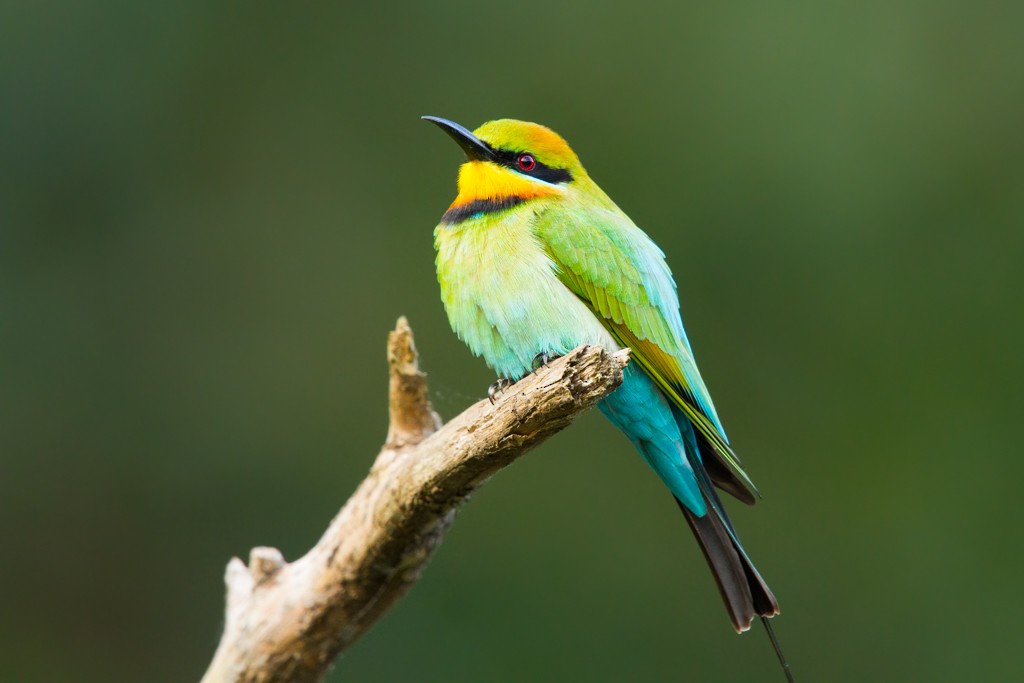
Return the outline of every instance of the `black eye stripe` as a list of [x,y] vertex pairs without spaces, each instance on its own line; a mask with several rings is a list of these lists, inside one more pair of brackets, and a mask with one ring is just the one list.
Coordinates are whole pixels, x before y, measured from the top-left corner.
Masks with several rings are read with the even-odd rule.
[[[543,163],[533,154],[525,150],[515,150],[493,149],[495,162],[521,173],[554,184],[573,181],[573,175],[566,169],[551,167]],[[518,158],[524,154],[529,154],[534,160],[535,166],[529,171],[524,171],[518,164]]]

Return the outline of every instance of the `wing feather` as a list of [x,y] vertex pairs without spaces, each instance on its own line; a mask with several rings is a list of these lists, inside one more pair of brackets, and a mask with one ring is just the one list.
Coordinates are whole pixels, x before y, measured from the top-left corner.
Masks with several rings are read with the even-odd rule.
[[710,451],[741,486],[723,487],[747,502],[753,502],[753,495],[737,495],[744,488],[756,494],[756,489],[730,446],[707,389],[698,370],[681,320],[675,283],[661,251],[621,210],[600,210],[547,212],[537,217],[536,230],[557,267],[560,279],[596,313],[616,340],[632,349],[636,361],[689,420],[709,447]]

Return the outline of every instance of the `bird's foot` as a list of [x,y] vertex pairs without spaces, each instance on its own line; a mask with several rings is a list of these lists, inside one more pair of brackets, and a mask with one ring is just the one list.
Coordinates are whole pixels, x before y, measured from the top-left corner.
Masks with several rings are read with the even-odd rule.
[[496,401],[496,397],[510,387],[515,383],[513,380],[506,378],[499,378],[498,380],[490,385],[487,392],[490,403],[494,405]]
[[546,367],[552,361],[561,357],[561,354],[556,354],[553,352],[546,352],[541,352],[535,355],[531,363],[531,367],[534,372],[538,370],[542,367]]

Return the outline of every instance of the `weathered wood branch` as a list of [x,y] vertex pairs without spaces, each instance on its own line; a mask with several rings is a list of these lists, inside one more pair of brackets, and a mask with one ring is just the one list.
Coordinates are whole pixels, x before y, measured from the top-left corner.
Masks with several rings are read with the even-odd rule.
[[358,638],[416,582],[451,522],[460,503],[496,472],[561,429],[620,385],[629,351],[607,354],[599,347],[580,347],[507,389],[493,405],[483,399],[443,426],[429,401],[425,375],[419,371],[411,330],[403,317],[389,336],[390,394],[390,426],[386,442],[368,474],[316,544],[305,556],[289,564],[275,548],[253,548],[248,567],[238,557],[231,560],[226,570],[227,602],[224,633],[202,683],[256,683],[313,682],[321,679],[331,662]]

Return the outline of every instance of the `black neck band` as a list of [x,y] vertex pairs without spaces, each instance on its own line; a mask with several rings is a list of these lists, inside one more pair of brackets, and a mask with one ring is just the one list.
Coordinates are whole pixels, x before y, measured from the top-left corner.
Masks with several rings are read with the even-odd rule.
[[497,198],[478,199],[449,209],[442,217],[442,223],[449,224],[456,224],[474,216],[499,212],[503,211],[525,202],[526,200],[517,196],[508,196]]

